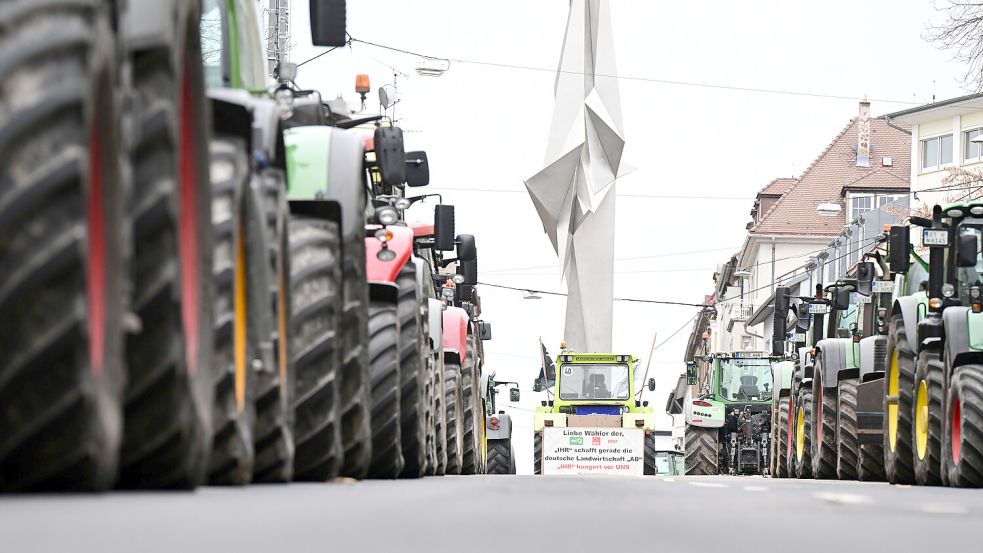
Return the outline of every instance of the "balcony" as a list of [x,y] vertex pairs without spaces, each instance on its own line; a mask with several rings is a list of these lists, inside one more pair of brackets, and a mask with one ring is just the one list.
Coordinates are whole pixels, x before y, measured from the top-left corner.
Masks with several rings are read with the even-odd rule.
[[753,306],[751,301],[731,301],[726,303],[724,307],[726,314],[728,331],[732,331],[734,324],[747,322],[750,318],[753,311]]

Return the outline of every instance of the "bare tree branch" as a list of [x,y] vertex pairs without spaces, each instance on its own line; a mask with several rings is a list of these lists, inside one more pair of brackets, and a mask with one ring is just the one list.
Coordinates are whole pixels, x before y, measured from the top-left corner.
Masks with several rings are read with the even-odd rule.
[[962,78],[963,85],[978,91],[983,90],[983,0],[945,0],[934,4],[936,10],[944,14],[941,24],[930,24],[922,37],[941,49],[953,52],[953,59],[966,65],[966,71]]

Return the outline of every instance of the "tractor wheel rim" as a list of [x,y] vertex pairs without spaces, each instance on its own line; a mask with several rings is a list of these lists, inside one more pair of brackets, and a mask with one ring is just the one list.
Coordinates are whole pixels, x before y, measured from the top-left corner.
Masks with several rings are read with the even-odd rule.
[[918,385],[916,394],[915,413],[915,433],[916,452],[919,460],[924,460],[926,454],[928,437],[929,431],[928,427],[929,407],[927,387],[925,381],[921,380]]
[[[245,234],[242,220],[236,216],[235,252],[233,289],[234,329],[233,341],[235,396],[237,412],[242,413],[245,407],[246,394],[247,348],[247,308],[246,275]],[[236,212],[240,209],[236,207]]]
[[954,394],[952,401],[952,413],[950,425],[950,447],[953,463],[958,465],[960,459],[961,449],[961,427],[962,423],[961,410],[961,401],[958,394]]
[[[888,442],[891,453],[896,450],[898,431],[898,405],[896,401],[893,403],[888,403],[886,411],[888,431]],[[899,391],[899,355],[896,349],[892,355],[891,362],[889,366],[888,382],[888,395],[897,398]]]
[[805,415],[803,407],[799,407],[796,416],[796,427],[795,446],[796,459],[801,461],[804,455],[805,437]]
[[188,373],[193,375],[197,372],[199,344],[200,276],[198,205],[199,178],[198,164],[199,138],[195,130],[195,113],[190,76],[190,65],[193,60],[185,60],[183,69],[179,111],[180,115],[180,130],[179,161],[178,165],[180,206],[179,223],[179,253],[181,265],[182,317],[186,345],[185,349]]
[[106,288],[106,258],[105,225],[103,205],[103,141],[97,125],[93,123],[89,138],[89,175],[87,206],[88,255],[86,271],[87,277],[88,330],[90,373],[96,377],[100,376],[103,370],[105,350]]
[[786,441],[786,453],[787,457],[791,457],[793,444],[791,428],[788,427],[792,424],[794,409],[794,403],[790,400],[789,404],[788,415],[788,419],[786,422],[786,429],[785,427],[786,435],[785,437]]

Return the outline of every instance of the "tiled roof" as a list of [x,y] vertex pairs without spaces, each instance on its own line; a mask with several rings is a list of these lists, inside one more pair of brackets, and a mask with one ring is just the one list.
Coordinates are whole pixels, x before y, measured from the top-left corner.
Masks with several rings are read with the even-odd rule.
[[759,196],[763,195],[770,196],[781,196],[786,192],[799,180],[795,178],[776,178],[758,192]]
[[885,168],[870,172],[843,186],[840,193],[841,196],[845,194],[847,190],[859,190],[863,189],[872,190],[883,190],[908,189],[910,186],[909,180]]
[[[911,135],[888,125],[883,117],[870,119],[871,167],[856,167],[856,149],[858,130],[858,119],[852,119],[777,202],[762,216],[759,223],[750,229],[751,234],[804,235],[837,235],[846,223],[845,204],[841,194],[845,186],[855,183],[860,187],[878,188],[905,189],[909,188]],[[820,203],[838,203],[844,208],[837,217],[821,217],[815,210]],[[892,157],[893,167],[881,167],[883,157]],[[871,186],[862,183],[869,177]]]

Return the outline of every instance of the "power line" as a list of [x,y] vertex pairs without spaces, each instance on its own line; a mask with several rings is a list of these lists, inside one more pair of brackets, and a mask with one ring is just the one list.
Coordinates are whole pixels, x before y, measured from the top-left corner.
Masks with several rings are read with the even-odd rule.
[[[342,46],[335,46],[308,59],[302,62],[297,64],[298,68],[323,56],[332,52],[341,47]],[[349,34],[349,38],[345,45],[351,45],[352,40]]]
[[[663,199],[679,199],[735,201],[754,201],[753,197],[723,196],[706,196],[684,195],[661,195],[639,194],[628,194],[616,193],[616,197],[621,198],[640,198]],[[446,188],[448,187],[436,188],[432,187],[428,190],[433,190],[453,192],[471,192],[494,193],[514,193],[527,194],[526,190],[508,189],[465,188]]]
[[[707,253],[723,251],[731,251],[735,248],[713,248],[715,249],[695,250],[683,252],[676,252],[638,256],[615,258],[614,262],[623,261],[628,261],[677,256],[690,255],[701,253]],[[503,269],[482,270],[483,274],[494,273],[504,273],[508,272],[534,269],[557,268],[557,263],[547,265],[518,267]]]
[[[693,307],[708,307],[708,305],[704,304],[644,299],[638,298],[628,298],[616,297],[612,299],[615,301],[642,303],[665,305],[675,305]],[[521,287],[517,287],[491,283],[483,282],[478,282],[479,285],[495,288],[512,290],[522,292],[530,292],[540,294],[559,296],[567,296],[567,293],[534,289]]]
[[[852,96],[803,91],[751,87],[723,84],[692,81],[683,81],[639,76],[590,73],[524,65],[501,63],[486,61],[425,55],[420,53],[350,37],[350,42],[356,42],[388,50],[433,60],[444,60],[458,63],[491,67],[585,76],[589,75],[595,78],[611,78],[626,81],[634,81],[677,86],[714,89],[742,92],[775,94],[793,96],[855,101],[860,100],[861,96]],[[877,102],[910,105],[918,105],[918,102],[871,98],[868,100]]]

